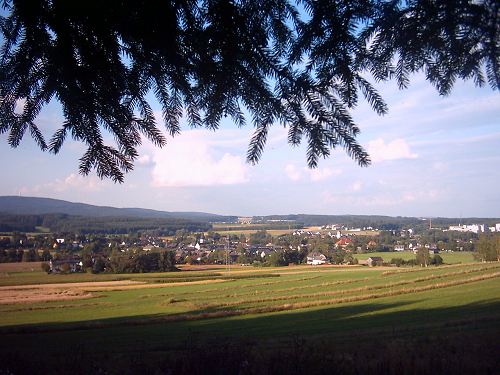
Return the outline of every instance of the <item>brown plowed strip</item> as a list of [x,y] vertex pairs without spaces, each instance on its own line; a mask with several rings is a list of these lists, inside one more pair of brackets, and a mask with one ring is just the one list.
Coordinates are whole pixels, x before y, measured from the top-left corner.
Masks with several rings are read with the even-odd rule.
[[29,303],[33,303],[51,301],[57,301],[79,299],[92,297],[91,293],[76,289],[75,290],[63,289],[54,289],[46,288],[44,289],[31,289],[9,290],[2,290],[0,293],[0,304]]
[[7,286],[0,287],[0,304],[31,303],[68,300],[90,298],[94,297],[91,292],[106,291],[114,291],[135,289],[166,288],[177,286],[186,285],[207,284],[217,282],[225,282],[230,280],[204,280],[188,282],[168,283],[159,283],[151,284],[146,282],[125,280],[121,281],[91,282],[68,283]]
[[90,284],[86,287],[80,289],[88,291],[115,291],[137,289],[165,288],[173,287],[177,286],[194,285],[203,285],[207,284],[225,282],[232,281],[232,279],[213,279],[209,280],[205,280],[191,281],[182,282],[160,283],[142,283],[139,285],[133,285],[111,286],[95,286]]

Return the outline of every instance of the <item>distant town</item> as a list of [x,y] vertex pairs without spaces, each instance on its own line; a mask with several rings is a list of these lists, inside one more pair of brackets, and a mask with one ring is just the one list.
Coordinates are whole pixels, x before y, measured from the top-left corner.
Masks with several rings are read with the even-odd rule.
[[[112,234],[29,233],[13,232],[0,235],[0,262],[47,262],[46,271],[51,272],[74,272],[79,271],[96,272],[145,272],[157,270],[152,264],[156,264],[162,252],[169,251],[171,255],[170,266],[177,264],[215,264],[255,266],[259,267],[298,264],[320,265],[325,263],[342,265],[361,264],[372,266],[386,264],[399,265],[403,263],[398,253],[411,252],[416,255],[424,251],[428,262],[440,262],[436,255],[442,252],[476,252],[481,236],[500,233],[500,222],[492,226],[481,223],[458,225],[451,225],[447,228],[433,228],[430,220],[427,228],[409,228],[397,230],[388,230],[370,226],[364,227],[351,226],[340,223],[335,223],[318,226],[300,227],[296,222],[289,220],[274,220],[264,221],[247,217],[240,217],[232,223],[214,223],[211,230],[199,232],[179,229],[171,236],[154,235],[154,230],[120,235]],[[376,253],[379,255],[360,260],[357,254]],[[408,264],[418,264],[417,260]]]

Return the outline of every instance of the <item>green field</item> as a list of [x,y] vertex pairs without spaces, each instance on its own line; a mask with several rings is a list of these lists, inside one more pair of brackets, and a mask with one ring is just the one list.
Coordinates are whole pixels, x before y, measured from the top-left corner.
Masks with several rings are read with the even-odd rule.
[[[353,254],[359,260],[365,260],[370,257],[375,256],[382,257],[385,262],[390,262],[394,258],[401,258],[405,260],[415,259],[415,254],[410,251],[404,251],[400,252],[377,252],[361,254]],[[473,255],[473,252],[440,252],[439,254],[442,258],[444,263],[447,264],[468,263],[476,261]]]
[[[455,345],[456,338],[473,344],[487,354],[483,346],[495,341],[500,330],[500,263],[472,263],[423,268],[308,266],[257,269],[244,267],[234,268],[230,272],[220,269],[153,274],[115,275],[47,275],[39,272],[2,275],[0,295],[17,290],[19,284],[41,284],[47,294],[59,292],[50,283],[70,283],[57,286],[58,290],[76,290],[72,283],[86,281],[91,282],[78,288],[85,298],[25,303],[3,301],[0,305],[0,332],[2,336],[0,350],[14,374],[23,370],[14,366],[20,352],[38,369],[53,361],[58,363],[82,356],[93,363],[112,358],[117,367],[112,369],[103,365],[112,374],[130,367],[132,359],[143,366],[184,366],[178,373],[197,372],[195,359],[201,350],[215,362],[222,361],[230,367],[236,365],[232,362],[241,352],[258,363],[251,362],[255,373],[260,373],[262,364],[271,364],[274,355],[291,356],[299,344],[301,351],[325,354],[330,346],[341,347],[344,354],[356,352],[361,356],[375,345],[379,346],[380,360],[391,362],[395,343],[407,350],[412,350],[423,341],[430,350]],[[145,284],[103,286],[93,281],[131,280]],[[371,371],[366,362],[361,361],[351,369]],[[494,364],[484,360],[477,369],[483,371]],[[461,366],[473,366],[467,356],[460,359]],[[286,361],[279,369],[288,373]],[[300,365],[304,365],[311,357],[304,357]],[[339,367],[338,357],[330,359]],[[227,359],[226,352],[232,353]]]
[[[231,229],[227,230],[214,230],[222,236],[233,235],[239,236],[244,235],[248,237],[252,234],[253,234],[262,229],[247,229],[249,230],[236,229],[234,230]],[[275,237],[291,233],[293,232],[293,230],[283,229],[266,229],[266,232],[270,235],[274,237]]]
[[[286,234],[292,233],[297,229],[294,229],[293,224],[291,227],[286,224],[278,224],[274,223],[268,224],[259,224],[251,223],[253,224],[224,223],[213,223],[213,230],[221,235],[235,235],[239,236],[242,235],[248,236],[260,230],[266,230],[267,233],[275,237]],[[357,231],[341,230],[342,235],[347,235],[354,234],[358,236],[377,236],[381,232],[373,230]],[[304,231],[320,232],[324,235],[332,231],[323,229],[319,226],[312,226],[303,228]]]
[[293,224],[291,227],[287,224],[278,224],[274,223],[270,224],[260,224],[253,223],[249,224],[229,223],[213,223],[213,230],[223,236],[230,235],[234,235],[238,236],[242,235],[249,236],[261,230],[266,230],[267,233],[275,237],[286,234],[292,233],[294,230]]

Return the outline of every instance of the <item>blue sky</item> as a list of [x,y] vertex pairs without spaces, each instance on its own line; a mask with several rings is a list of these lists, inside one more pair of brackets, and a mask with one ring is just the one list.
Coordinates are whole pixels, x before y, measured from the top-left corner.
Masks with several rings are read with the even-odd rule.
[[[171,211],[199,211],[236,215],[261,215],[299,213],[322,214],[376,214],[396,216],[500,217],[500,94],[487,87],[477,88],[470,82],[458,82],[449,97],[440,97],[434,88],[420,75],[414,75],[409,89],[400,91],[394,83],[380,84],[378,88],[389,106],[389,115],[378,116],[363,102],[352,113],[361,130],[358,140],[370,153],[373,164],[362,169],[339,148],[330,158],[321,160],[317,169],[311,170],[306,167],[305,145],[293,148],[287,144],[287,130],[277,125],[271,132],[261,162],[255,166],[245,163],[246,150],[253,130],[251,126],[239,129],[228,121],[217,131],[184,129],[181,135],[170,139],[166,147],[159,149],[144,141],[134,171],[128,174],[123,185],[99,179],[93,174],[85,177],[78,174],[78,160],[86,148],[81,144],[68,139],[59,155],[41,152],[27,134],[18,149],[11,149],[6,142],[7,134],[0,135],[0,156],[3,161],[0,195],[41,196],[93,204],[121,207],[140,207]],[[38,118],[37,123],[48,139],[63,121],[58,104],[52,102]]]

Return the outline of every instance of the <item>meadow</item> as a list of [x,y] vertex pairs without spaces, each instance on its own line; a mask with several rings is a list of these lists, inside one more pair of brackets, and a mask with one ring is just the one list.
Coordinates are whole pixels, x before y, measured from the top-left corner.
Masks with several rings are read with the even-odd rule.
[[[245,224],[223,223],[215,223],[213,226],[213,230],[223,236],[228,235],[235,235],[239,236],[242,235],[249,236],[261,230],[266,230],[266,232],[274,237],[292,233],[296,230],[293,225],[289,225],[285,223],[273,223],[269,224],[257,223]],[[358,236],[375,236],[379,235],[380,231],[374,230],[353,231],[351,230],[343,230],[339,232],[343,235],[349,235],[354,234]],[[318,232],[325,234],[333,231],[328,229],[323,229],[319,226],[310,226],[308,227],[302,228],[303,231]],[[337,232],[334,229],[333,232]]]
[[[383,258],[385,262],[390,262],[394,258],[400,258],[406,261],[411,259],[415,259],[415,254],[411,251],[402,251],[400,252],[377,252],[361,254],[357,254],[353,255],[359,260],[365,260],[373,256],[377,256]],[[442,257],[444,264],[470,263],[475,261],[474,254],[473,252],[460,251],[462,252],[440,252],[438,255]]]
[[[17,373],[30,373],[25,369],[42,369],[54,362],[63,364],[59,371],[64,373],[69,362],[85,358],[93,370],[102,369],[111,374],[139,366],[146,372],[207,373],[223,373],[221,365],[230,373],[289,373],[307,366],[310,373],[320,373],[326,364],[350,373],[401,373],[394,359],[400,351],[420,352],[422,373],[441,363],[443,371],[458,369],[462,373],[487,373],[499,363],[491,351],[497,351],[500,325],[500,263],[490,263],[457,263],[438,267],[414,268],[344,266],[300,266],[273,268],[232,267],[230,271],[222,267],[206,269],[193,267],[182,272],[120,275],[48,275],[38,272],[0,273],[0,332],[2,336],[0,348],[4,361],[0,368]],[[446,366],[433,357],[436,350],[450,363]],[[21,352],[24,367],[16,367]],[[298,361],[293,367],[283,358]],[[376,346],[377,358],[371,357]]]

